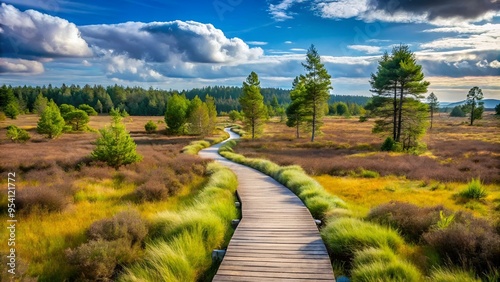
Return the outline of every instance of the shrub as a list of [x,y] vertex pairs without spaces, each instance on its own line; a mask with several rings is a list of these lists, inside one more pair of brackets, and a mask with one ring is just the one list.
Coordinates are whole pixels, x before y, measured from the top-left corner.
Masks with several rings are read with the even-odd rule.
[[72,130],[75,131],[81,131],[86,129],[87,127],[88,122],[90,121],[89,116],[86,111],[80,110],[73,110],[64,115],[64,119],[68,125],[70,125]]
[[17,119],[17,117],[20,113],[19,107],[17,103],[15,102],[12,102],[8,103],[4,110],[4,112],[7,117],[11,119]]
[[38,208],[49,211],[49,212],[56,211],[60,211],[64,209],[69,203],[68,197],[53,187],[25,187],[24,189],[17,191],[17,195],[16,202],[18,205],[19,209],[29,211],[33,209]]
[[450,113],[450,117],[465,117],[466,115],[460,106],[455,106]]
[[70,264],[76,267],[78,277],[87,280],[108,280],[113,274],[117,265],[121,261],[120,257],[126,257],[128,252],[130,251],[126,243],[120,240],[116,241],[112,241],[96,240],[83,244],[76,248],[66,250],[66,256]]
[[330,221],[321,232],[322,237],[327,247],[334,256],[348,260],[352,259],[355,252],[368,247],[388,247],[395,250],[402,246],[404,242],[398,233],[390,228],[384,227],[357,219],[353,218],[341,218],[339,219]]
[[7,128],[7,137],[11,139],[14,142],[25,142],[31,138],[31,137],[27,131],[18,127],[14,125],[9,125]]
[[126,241],[131,246],[138,244],[140,244],[147,234],[147,230],[145,222],[141,218],[138,212],[133,210],[131,211],[124,211],[117,214],[112,218],[108,219],[104,219],[94,222],[87,231],[87,235],[90,240],[103,240],[110,241],[122,239]]
[[41,115],[39,120],[37,124],[37,132],[41,134],[46,134],[48,138],[52,139],[57,137],[62,134],[65,124],[64,120],[60,113],[59,109],[55,103],[52,99],[45,108]]
[[479,200],[486,197],[487,196],[487,192],[486,191],[482,186],[482,184],[479,178],[477,179],[473,179],[468,183],[467,188],[459,193],[459,196],[469,199],[474,199]]
[[[402,235],[410,241],[417,242],[420,240],[422,234],[430,230],[431,227],[439,221],[439,213],[445,209],[441,206],[430,207],[422,208],[409,203],[395,202],[392,201],[389,203],[377,206],[370,211],[367,217],[370,220],[385,225],[390,226],[400,231]],[[447,213],[451,213],[448,210]]]
[[157,124],[155,123],[151,120],[149,120],[145,125],[145,129],[148,134],[151,134],[156,132],[157,128]]
[[364,178],[376,178],[380,177],[380,174],[378,172],[369,170],[362,169],[360,173],[360,176]]
[[383,143],[381,147],[381,151],[393,151],[393,148],[395,144],[394,139],[393,141],[392,137],[387,137]]
[[168,190],[163,182],[159,180],[155,179],[150,179],[145,183],[139,186],[136,190],[136,194],[138,198],[142,201],[159,201],[163,200],[167,198],[169,194],[169,190]]
[[460,213],[455,216],[455,222],[445,229],[436,229],[423,234],[424,241],[435,249],[439,253],[442,258],[447,259],[461,267],[470,267],[475,269],[477,273],[484,273],[495,268],[500,267],[500,236],[486,221],[469,217],[464,218]]

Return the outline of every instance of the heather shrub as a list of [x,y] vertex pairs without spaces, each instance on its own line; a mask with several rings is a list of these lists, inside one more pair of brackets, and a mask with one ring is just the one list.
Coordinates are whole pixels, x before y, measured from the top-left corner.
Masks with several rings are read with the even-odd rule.
[[140,201],[160,201],[166,199],[169,195],[169,191],[163,182],[157,179],[151,179],[137,187],[135,193]]
[[487,192],[486,191],[482,186],[481,180],[479,178],[477,179],[473,179],[467,184],[467,188],[460,192],[459,195],[460,196],[468,199],[472,199],[479,200],[486,197],[487,196]]
[[30,211],[37,208],[51,212],[58,211],[62,211],[70,202],[68,196],[62,193],[53,187],[26,187],[23,189],[17,191],[16,203],[18,208],[22,210]]
[[70,249],[66,250],[66,255],[68,262],[76,268],[77,278],[84,280],[97,281],[95,280],[106,281],[112,277],[118,264],[122,262],[129,254],[130,250],[126,242],[119,240],[115,241],[95,240],[81,245],[74,249]]
[[478,273],[486,273],[491,270],[500,267],[500,236],[493,227],[487,222],[481,219],[476,219],[469,216],[458,213],[455,217],[455,222],[445,229],[433,229],[428,232],[423,234],[423,239],[440,254],[441,258],[449,261],[461,267],[472,268]]
[[[439,213],[445,209],[441,206],[430,207],[422,208],[409,203],[397,202],[392,201],[389,203],[377,206],[370,211],[367,217],[370,220],[380,224],[390,226],[400,231],[404,237],[413,242],[418,242],[420,239],[422,234],[430,230],[431,227],[440,220]],[[448,210],[446,213],[450,213]]]
[[124,211],[117,214],[112,218],[99,220],[93,223],[87,231],[87,235],[90,240],[103,240],[110,241],[123,239],[128,242],[130,246],[140,244],[147,234],[147,228],[145,223],[141,218],[138,212],[133,210],[131,211]]

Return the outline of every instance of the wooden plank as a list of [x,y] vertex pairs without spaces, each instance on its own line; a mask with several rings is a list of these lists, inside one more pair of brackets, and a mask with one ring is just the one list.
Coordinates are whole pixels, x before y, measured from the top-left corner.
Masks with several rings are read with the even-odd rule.
[[232,169],[238,177],[238,195],[240,199],[242,218],[232,237],[223,260],[213,281],[335,281],[329,257],[316,225],[311,215],[300,199],[291,191],[270,177],[250,168],[228,161],[217,154],[216,148],[201,150],[200,155],[207,158],[215,159]]

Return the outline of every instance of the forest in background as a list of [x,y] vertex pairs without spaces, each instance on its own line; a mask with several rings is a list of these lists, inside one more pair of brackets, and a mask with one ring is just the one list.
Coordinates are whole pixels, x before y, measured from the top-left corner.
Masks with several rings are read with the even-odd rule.
[[[78,85],[63,85],[59,87],[50,85],[46,86],[11,86],[4,85],[0,88],[1,92],[11,92],[17,99],[21,112],[32,112],[38,95],[54,100],[57,105],[66,104],[77,106],[84,104],[88,104],[100,113],[107,113],[113,108],[127,111],[130,115],[143,116],[164,116],[167,99],[175,93],[183,94],[190,100],[197,96],[204,100],[207,94],[214,98],[218,113],[241,110],[238,99],[242,92],[242,88],[233,86],[212,86],[180,91],[174,90],[146,89],[139,87],[128,87],[116,85],[105,87],[101,85],[86,85],[82,87]],[[290,90],[275,88],[261,88],[265,104],[271,105],[274,99],[281,107],[290,103]],[[341,102],[363,106],[369,101],[370,97],[346,95],[330,95],[330,104]]]

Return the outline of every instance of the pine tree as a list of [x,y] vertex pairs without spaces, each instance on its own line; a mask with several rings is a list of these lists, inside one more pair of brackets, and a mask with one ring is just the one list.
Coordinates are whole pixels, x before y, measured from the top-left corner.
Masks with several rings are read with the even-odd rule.
[[207,94],[205,97],[205,102],[207,107],[209,118],[208,133],[210,134],[215,130],[215,126],[217,122],[217,110],[215,102],[215,99],[211,96]]
[[429,107],[430,113],[430,129],[432,129],[433,123],[433,118],[434,112],[438,110],[439,108],[439,102],[435,94],[432,92],[427,98],[427,103]]
[[190,103],[188,110],[188,120],[189,125],[188,132],[189,134],[200,135],[204,136],[208,135],[209,129],[210,120],[207,105],[203,102],[201,100],[198,96],[195,96],[193,100]]
[[170,133],[177,134],[183,133],[185,122],[186,124],[189,102],[184,95],[174,94],[168,99],[165,115],[165,121],[167,126]]
[[311,45],[307,52],[306,63],[302,64],[306,71],[304,78],[305,92],[305,105],[311,113],[311,120],[310,120],[312,132],[311,137],[311,141],[314,141],[316,133],[319,132],[322,122],[322,118],[324,115],[324,108],[328,101],[329,97],[329,90],[332,90],[330,78],[331,78],[323,64],[321,63],[321,59],[314,45]]
[[481,89],[479,87],[475,86],[476,87],[471,88],[468,94],[467,95],[466,105],[471,108],[470,109],[470,124],[472,127],[474,120],[483,118],[482,117],[482,116],[484,109],[483,104],[484,103],[480,102],[483,98],[483,94]]
[[55,138],[62,134],[65,124],[64,120],[60,113],[59,109],[53,100],[50,101],[45,108],[41,115],[37,125],[37,132],[41,134],[46,134],[48,138]]
[[292,84],[292,90],[290,93],[291,104],[286,108],[287,121],[286,123],[288,127],[296,127],[296,138],[300,138],[301,125],[306,121],[308,115],[305,105],[305,86],[303,80],[303,76],[295,78]]
[[99,130],[100,136],[96,142],[96,147],[91,154],[93,159],[105,162],[110,166],[118,169],[120,166],[141,161],[142,157],[136,150],[137,145],[126,130],[121,120],[122,118],[115,114],[112,118],[112,126]]
[[243,84],[243,90],[242,94],[239,99],[240,104],[244,115],[244,123],[246,128],[251,131],[252,135],[252,141],[262,131],[263,122],[267,115],[267,111],[264,103],[264,99],[260,91],[260,82],[258,76],[255,72],[251,72],[251,73]]

